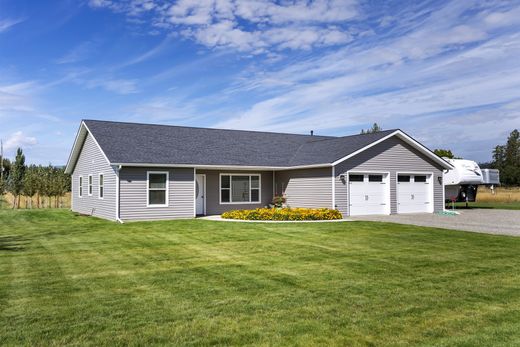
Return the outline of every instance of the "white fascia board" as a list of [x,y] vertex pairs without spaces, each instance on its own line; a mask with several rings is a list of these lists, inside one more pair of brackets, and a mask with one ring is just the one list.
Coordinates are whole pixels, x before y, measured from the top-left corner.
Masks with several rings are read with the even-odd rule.
[[453,169],[452,165],[436,155],[428,149],[412,138],[400,130],[397,130],[378,140],[373,142],[366,146],[336,161],[331,164],[334,166],[372,147],[394,136],[397,136],[410,145],[431,159],[435,162],[439,164],[444,168],[449,169]]
[[260,166],[251,166],[229,165],[221,165],[179,164],[163,164],[141,163],[114,163],[111,165],[117,165],[125,167],[156,167],[187,168],[206,169],[213,170],[211,169],[232,170],[253,170],[276,171],[314,168],[329,167],[333,165],[329,163],[309,165],[286,167]]
[[[76,134],[75,140],[68,159],[65,171],[65,173],[70,174],[72,174],[72,167],[75,166],[75,163],[79,154],[79,147],[82,147],[80,146],[78,147],[80,140],[80,136],[83,135],[81,141],[82,143],[86,137],[86,129],[82,121],[80,125]],[[72,164],[74,161],[74,165]]]

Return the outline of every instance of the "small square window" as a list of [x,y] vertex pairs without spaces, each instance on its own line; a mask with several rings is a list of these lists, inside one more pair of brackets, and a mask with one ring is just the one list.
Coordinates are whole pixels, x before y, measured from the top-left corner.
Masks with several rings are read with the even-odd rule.
[[427,181],[427,177],[425,175],[422,175],[418,176],[414,176],[414,181],[417,182],[425,183]]
[[409,175],[398,175],[398,182],[410,182],[410,180],[411,176]]
[[369,182],[383,182],[383,175],[369,175]]
[[352,182],[363,182],[364,180],[364,175],[350,174],[349,177],[349,181]]

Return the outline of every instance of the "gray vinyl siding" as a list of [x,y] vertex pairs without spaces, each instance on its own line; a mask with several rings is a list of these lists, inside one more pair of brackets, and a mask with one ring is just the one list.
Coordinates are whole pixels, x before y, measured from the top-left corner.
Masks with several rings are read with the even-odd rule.
[[444,207],[443,194],[443,187],[438,178],[442,176],[442,168],[397,137],[392,137],[335,166],[335,186],[336,190],[335,199],[336,208],[344,215],[348,215],[348,189],[347,184],[339,179],[339,175],[351,170],[360,171],[379,171],[390,172],[390,190],[391,214],[397,213],[396,182],[396,172],[433,172],[434,198],[434,212],[442,211]]
[[[267,206],[272,202],[273,194],[273,171],[249,171],[217,170],[201,170],[197,169],[196,174],[206,174],[206,215],[217,215],[230,210],[241,209],[253,209]],[[261,174],[261,195],[260,203],[242,204],[220,204],[220,173],[227,174]]]
[[276,194],[285,194],[287,205],[291,207],[322,208],[332,208],[332,167],[318,168],[281,171],[276,172]]
[[[120,217],[122,221],[151,220],[161,220],[181,218],[189,218],[194,217],[194,168],[149,168],[143,167],[135,168],[123,167],[120,171]],[[147,171],[152,171],[169,172],[169,180],[168,184],[169,190],[167,207],[147,207]]]
[[[112,220],[116,220],[116,186],[117,178],[114,169],[112,168],[95,142],[90,132],[86,138],[82,148],[72,175],[72,210],[79,213],[91,215],[102,218]],[[99,174],[104,173],[104,198],[99,200]],[[88,177],[91,173],[93,177],[93,192],[92,196],[88,196]],[[83,196],[79,198],[79,177],[83,176]]]

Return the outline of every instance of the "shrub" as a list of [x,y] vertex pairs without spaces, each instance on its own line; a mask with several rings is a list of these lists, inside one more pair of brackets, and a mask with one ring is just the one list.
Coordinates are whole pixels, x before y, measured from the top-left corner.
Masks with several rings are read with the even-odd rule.
[[227,211],[220,216],[225,219],[254,220],[292,221],[317,220],[333,220],[342,219],[342,215],[339,211],[325,208],[316,209],[302,208],[259,208],[252,210],[237,210]]
[[278,195],[273,197],[272,204],[277,208],[282,208],[285,203],[286,203],[286,199],[285,197],[281,195]]

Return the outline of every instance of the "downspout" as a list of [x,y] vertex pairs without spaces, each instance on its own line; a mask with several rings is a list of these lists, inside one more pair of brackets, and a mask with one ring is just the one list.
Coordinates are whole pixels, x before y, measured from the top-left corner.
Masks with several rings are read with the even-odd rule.
[[115,167],[116,181],[116,219],[119,223],[123,224],[124,223],[120,218],[120,173],[119,173],[122,168],[122,165],[118,165],[120,166]]
[[332,209],[336,209],[335,196],[335,166],[332,166]]

